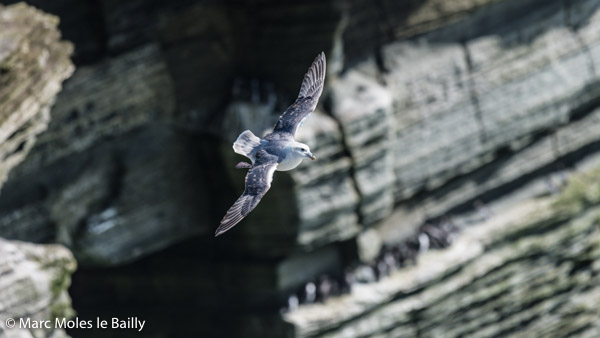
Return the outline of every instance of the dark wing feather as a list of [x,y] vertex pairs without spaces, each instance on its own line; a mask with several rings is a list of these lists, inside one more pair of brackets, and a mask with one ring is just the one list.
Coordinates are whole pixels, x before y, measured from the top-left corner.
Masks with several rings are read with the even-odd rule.
[[230,229],[238,223],[256,207],[262,198],[270,188],[273,175],[278,163],[276,156],[268,154],[266,151],[262,150],[256,153],[256,159],[254,164],[247,174],[245,180],[245,191],[227,212],[216,231],[215,236],[219,236]]
[[294,135],[299,127],[307,116],[313,112],[316,106],[323,89],[326,70],[326,60],[323,51],[315,59],[305,76],[302,83],[299,95],[295,102],[284,112],[275,126],[273,132],[288,133]]

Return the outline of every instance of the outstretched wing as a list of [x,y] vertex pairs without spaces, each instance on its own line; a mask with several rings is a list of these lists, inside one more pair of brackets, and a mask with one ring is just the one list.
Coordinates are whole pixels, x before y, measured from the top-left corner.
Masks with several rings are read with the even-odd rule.
[[322,51],[315,59],[305,76],[303,80],[299,95],[295,102],[284,112],[275,126],[273,132],[289,133],[294,135],[301,124],[315,109],[319,98],[322,92],[323,88],[326,70],[326,62],[325,55]]
[[238,223],[256,207],[262,198],[270,188],[273,175],[278,163],[276,156],[268,154],[265,150],[260,150],[256,155],[256,159],[254,164],[247,174],[245,180],[245,191],[227,212],[216,231],[215,236],[219,236],[230,229]]

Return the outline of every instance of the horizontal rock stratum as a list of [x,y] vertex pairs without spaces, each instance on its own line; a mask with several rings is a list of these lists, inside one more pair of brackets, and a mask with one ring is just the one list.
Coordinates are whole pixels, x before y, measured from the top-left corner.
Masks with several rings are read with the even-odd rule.
[[600,314],[596,305],[600,298],[599,280],[600,262],[600,169],[574,174],[561,196],[536,199],[506,210],[488,221],[464,230],[457,240],[450,248],[421,254],[416,266],[403,269],[374,284],[355,285],[351,294],[333,299],[323,304],[307,305],[285,316],[286,320],[294,325],[296,337],[441,337],[462,337],[466,336],[487,337],[509,336],[516,337],[543,336],[597,336],[600,332],[597,319]]

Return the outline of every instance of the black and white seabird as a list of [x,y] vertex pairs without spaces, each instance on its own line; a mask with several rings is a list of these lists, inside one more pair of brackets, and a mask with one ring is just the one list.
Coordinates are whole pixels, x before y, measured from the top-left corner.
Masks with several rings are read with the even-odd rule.
[[306,144],[295,141],[295,134],[304,121],[315,109],[323,89],[326,69],[326,62],[324,53],[320,53],[315,59],[308,71],[304,77],[299,94],[295,102],[281,115],[272,132],[261,139],[248,130],[241,133],[233,145],[233,149],[237,153],[245,156],[251,160],[252,164],[241,162],[235,168],[249,168],[245,181],[245,191],[227,212],[216,231],[215,236],[219,236],[237,224],[255,208],[266,193],[270,188],[274,171],[286,171],[296,168],[304,158],[316,159]]

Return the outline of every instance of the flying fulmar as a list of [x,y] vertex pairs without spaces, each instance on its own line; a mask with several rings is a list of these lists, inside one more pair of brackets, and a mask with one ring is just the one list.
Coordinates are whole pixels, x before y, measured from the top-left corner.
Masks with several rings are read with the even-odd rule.
[[233,145],[234,151],[249,158],[253,164],[241,162],[236,165],[237,169],[245,168],[249,169],[245,179],[245,191],[227,212],[216,231],[215,236],[221,235],[237,224],[255,208],[266,193],[270,189],[274,171],[286,171],[296,168],[304,158],[317,159],[310,151],[308,145],[295,141],[295,133],[305,120],[314,110],[323,89],[326,67],[325,55],[322,51],[315,59],[308,71],[304,77],[298,97],[295,101],[281,116],[271,132],[261,139],[248,130],[241,133]]

